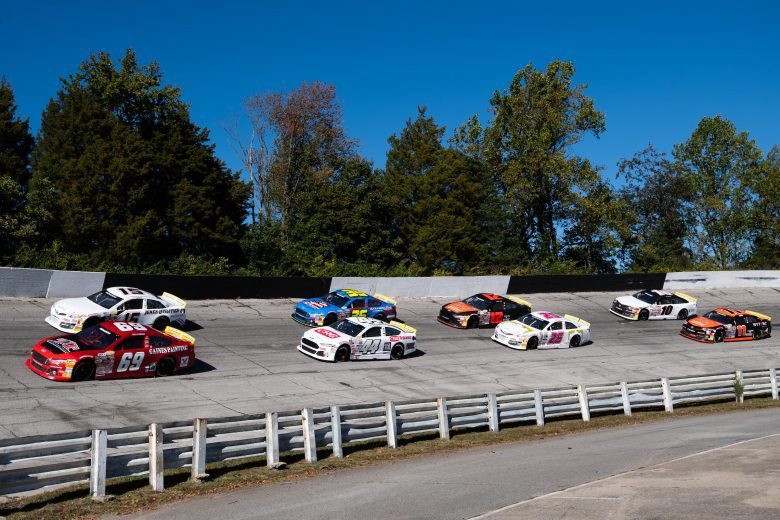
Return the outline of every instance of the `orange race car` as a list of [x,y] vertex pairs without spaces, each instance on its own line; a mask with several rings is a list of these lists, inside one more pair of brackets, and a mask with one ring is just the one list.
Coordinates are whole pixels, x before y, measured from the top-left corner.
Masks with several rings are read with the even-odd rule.
[[457,328],[474,328],[495,325],[507,320],[517,319],[531,312],[531,304],[525,300],[512,296],[503,296],[490,293],[478,293],[461,301],[449,303],[442,307],[437,320],[446,325]]
[[719,308],[700,316],[695,316],[688,319],[683,325],[680,334],[685,337],[701,342],[714,343],[763,339],[771,336],[771,317],[757,312],[746,310],[740,310],[729,308]]

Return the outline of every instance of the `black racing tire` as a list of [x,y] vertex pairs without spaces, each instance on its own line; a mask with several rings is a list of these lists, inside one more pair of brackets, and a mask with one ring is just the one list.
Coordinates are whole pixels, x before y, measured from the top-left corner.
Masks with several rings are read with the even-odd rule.
[[328,326],[334,324],[337,320],[337,316],[334,314],[329,314],[324,318],[323,323],[324,326]]
[[579,335],[575,335],[570,339],[569,346],[571,348],[575,348],[580,346],[581,342],[581,338]]
[[638,320],[641,321],[645,321],[649,319],[649,311],[646,309],[641,309],[638,315]]
[[534,336],[529,339],[526,345],[526,349],[529,350],[533,350],[537,349],[538,345],[539,342],[538,337]]
[[345,345],[341,345],[337,350],[334,358],[334,362],[345,362],[350,360],[350,351],[349,347]]
[[163,317],[158,317],[153,323],[153,328],[158,329],[156,330],[163,331],[170,323],[170,322],[169,318],[162,316]]
[[95,373],[95,365],[94,361],[90,360],[83,360],[76,364],[73,369],[71,377],[71,381],[77,382],[90,380],[94,377]]
[[772,326],[771,328],[771,323],[768,323],[764,337],[769,337],[771,336],[771,332]]
[[682,309],[678,312],[677,317],[677,319],[684,320],[688,318],[688,310],[686,309]]
[[397,342],[391,349],[390,358],[396,360],[400,360],[404,358],[404,348],[403,344]]
[[376,319],[382,321],[386,321],[384,315],[381,313],[380,313],[376,315],[375,314],[374,319]]
[[176,361],[172,356],[168,356],[158,361],[155,374],[159,377],[164,377],[172,375],[175,371],[176,365]]
[[714,334],[714,341],[715,343],[719,343],[723,342],[725,337],[725,333],[723,329],[718,329]]
[[96,317],[91,317],[93,318],[89,318],[83,323],[82,328],[82,330],[85,330],[100,323],[100,319]]
[[471,329],[477,328],[479,324],[479,320],[478,317],[474,316],[468,319],[466,328]]

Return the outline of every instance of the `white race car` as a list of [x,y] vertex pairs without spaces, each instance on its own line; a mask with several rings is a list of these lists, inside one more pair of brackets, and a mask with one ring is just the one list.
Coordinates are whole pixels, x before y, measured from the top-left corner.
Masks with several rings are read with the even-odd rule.
[[513,349],[526,350],[549,348],[562,348],[577,347],[590,341],[590,323],[570,315],[561,316],[557,314],[548,312],[534,312],[524,316],[518,320],[507,321],[498,325],[495,329],[491,339]]
[[402,359],[416,350],[416,329],[395,321],[388,323],[372,318],[351,317],[337,322],[331,326],[315,328],[304,333],[299,343],[298,350],[310,357],[334,362],[341,361],[373,359]]
[[112,287],[86,297],[59,300],[52,305],[50,315],[44,319],[48,324],[63,332],[78,332],[104,321],[117,321],[136,322],[146,325],[150,325],[159,330],[164,330],[171,322],[183,326],[186,321],[186,301],[166,292],[159,296],[136,288],[126,287]]
[[623,296],[616,298],[609,311],[623,318],[633,320],[666,319],[686,319],[697,312],[697,298],[678,292],[674,293],[662,290],[653,290],[647,289],[638,292],[631,296]]

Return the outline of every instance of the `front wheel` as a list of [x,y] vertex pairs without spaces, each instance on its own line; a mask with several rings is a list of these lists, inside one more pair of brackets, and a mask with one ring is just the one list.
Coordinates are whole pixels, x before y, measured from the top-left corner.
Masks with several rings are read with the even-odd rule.
[[638,319],[641,321],[645,321],[649,319],[649,312],[647,309],[643,309],[639,312]]
[[164,358],[157,363],[156,372],[155,372],[158,377],[162,377],[169,376],[173,374],[175,370],[176,363],[174,358],[169,356]]
[[677,316],[677,319],[684,320],[688,318],[688,311],[687,309],[684,309],[680,310]]
[[537,349],[539,340],[536,336],[534,336],[527,341],[526,348],[528,350],[532,350]]
[[100,323],[100,319],[95,317],[86,320],[82,326],[82,330],[85,330]]
[[398,360],[403,359],[404,355],[404,347],[402,344],[398,343],[392,347],[390,354],[391,359]]
[[344,362],[350,360],[350,350],[346,345],[342,345],[337,351],[334,358],[334,361],[339,362]]
[[479,327],[478,326],[479,321],[477,317],[470,317],[467,323],[467,328],[471,329]]
[[337,317],[333,314],[329,314],[324,318],[323,325],[325,326],[329,326],[336,322],[337,321]]
[[725,338],[725,334],[723,330],[717,330],[714,335],[714,342],[717,343],[723,342],[724,338]]
[[72,373],[71,380],[75,382],[84,381],[91,379],[94,376],[95,368],[94,362],[90,360],[86,360],[78,363],[74,368]]

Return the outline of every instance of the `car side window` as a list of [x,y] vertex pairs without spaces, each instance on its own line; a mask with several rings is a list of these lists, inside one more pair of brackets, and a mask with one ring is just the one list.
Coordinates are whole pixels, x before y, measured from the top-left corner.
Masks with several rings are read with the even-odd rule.
[[350,308],[355,309],[360,309],[365,307],[365,301],[366,300],[358,298],[360,299],[356,299],[350,304]]
[[373,298],[368,300],[367,306],[372,308],[379,307],[383,305],[379,300]]
[[659,299],[658,303],[662,305],[672,304],[673,303],[671,298],[668,296],[664,296]]
[[743,319],[745,324],[753,324],[757,322],[758,321],[755,317],[746,315],[741,318]]
[[165,308],[164,304],[157,300],[151,299],[147,299],[146,302],[146,308],[149,309],[161,309]]
[[672,302],[670,303],[677,304],[681,304],[686,303],[688,302],[684,299],[678,296],[675,295],[671,297]]
[[576,329],[578,328],[574,323],[567,321],[566,320],[565,325],[566,329]]
[[163,347],[170,346],[172,342],[169,339],[157,336],[150,336],[150,347]]
[[503,312],[505,309],[504,302],[500,300],[493,303],[491,309],[494,312]]
[[381,337],[381,327],[373,327],[371,328],[370,328],[365,332],[363,336],[366,337]]
[[511,301],[505,301],[504,303],[506,312],[507,311],[512,311],[517,310],[520,306],[516,303]]
[[391,327],[385,327],[385,334],[388,336],[396,336],[401,334],[401,330]]
[[118,307],[118,311],[120,312],[128,310],[139,310],[143,308],[143,299],[138,298],[136,299],[131,299],[126,301]]
[[126,350],[139,349],[144,347],[144,336],[134,336],[129,338],[128,338],[121,343],[120,348],[122,350]]
[[563,323],[559,321],[551,324],[550,329],[551,330],[562,330],[562,327]]

